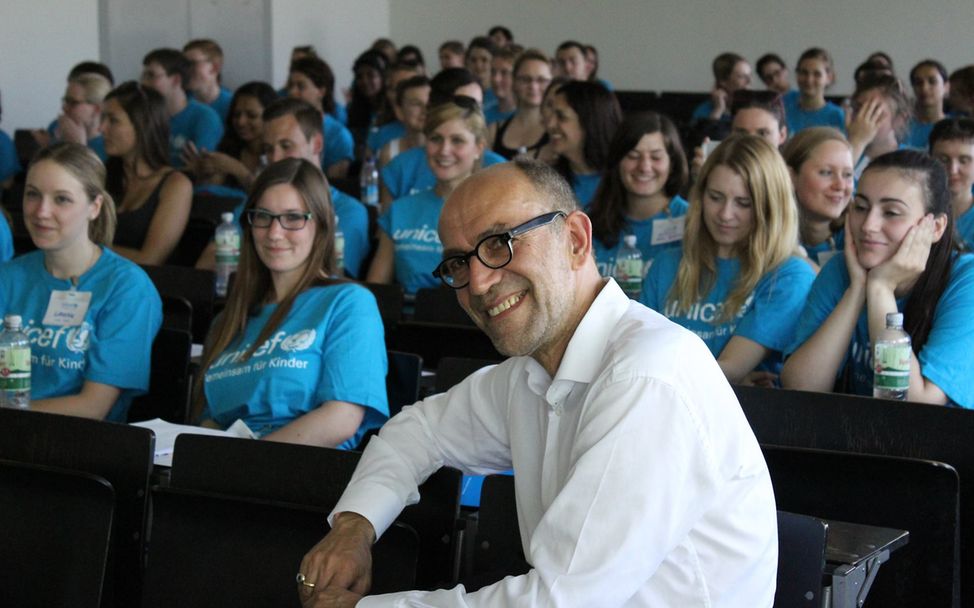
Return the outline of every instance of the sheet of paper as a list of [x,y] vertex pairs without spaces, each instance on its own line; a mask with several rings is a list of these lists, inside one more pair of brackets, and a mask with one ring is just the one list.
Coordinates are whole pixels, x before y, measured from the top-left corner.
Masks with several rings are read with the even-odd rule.
[[227,430],[211,429],[197,426],[173,424],[157,418],[152,420],[134,423],[132,425],[150,429],[155,433],[155,441],[154,464],[161,466],[171,467],[176,437],[183,433],[246,438],[257,438],[243,421],[238,419]]

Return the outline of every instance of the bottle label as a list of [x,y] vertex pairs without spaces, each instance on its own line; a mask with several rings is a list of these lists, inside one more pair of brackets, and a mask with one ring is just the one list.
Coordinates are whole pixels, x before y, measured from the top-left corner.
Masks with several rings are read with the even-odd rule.
[[368,205],[376,206],[379,202],[379,195],[378,184],[373,182],[367,185],[365,189],[364,196],[365,200],[363,201]]
[[228,231],[223,234],[219,234],[215,237],[216,251],[216,263],[230,265],[235,267],[239,261],[240,243],[240,235],[235,231]]
[[912,354],[911,344],[907,343],[880,343],[875,344],[874,355],[874,386],[883,389],[905,390],[909,388],[910,372],[910,362]]
[[335,236],[334,242],[336,263],[336,272],[341,276],[344,272],[344,259],[345,239],[342,232],[338,232]]
[[0,347],[0,391],[9,391],[30,390],[31,363],[30,346],[8,347]]
[[615,266],[615,277],[621,288],[627,293],[636,293],[641,290],[642,276],[642,269],[643,265],[641,259],[635,258],[617,260]]

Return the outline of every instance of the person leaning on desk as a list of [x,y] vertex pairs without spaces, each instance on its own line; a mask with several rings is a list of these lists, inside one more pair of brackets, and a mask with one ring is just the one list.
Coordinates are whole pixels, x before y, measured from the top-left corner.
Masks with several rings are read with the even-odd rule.
[[[578,208],[568,184],[549,167],[535,161],[521,160],[486,169],[463,182],[447,200],[438,226],[445,257],[434,273],[456,293],[463,308],[509,360],[474,374],[448,392],[428,399],[394,417],[370,443],[345,493],[329,517],[331,532],[304,557],[296,579],[304,607],[420,605],[424,606],[523,605],[592,606],[772,606],[777,566],[776,510],[768,469],[735,396],[707,347],[692,334],[628,298],[614,281],[600,279],[592,253],[591,222]],[[371,545],[407,504],[417,502],[417,484],[444,464],[478,475],[516,469],[517,507],[525,553],[534,569],[467,594],[465,588],[364,597],[370,584]]]

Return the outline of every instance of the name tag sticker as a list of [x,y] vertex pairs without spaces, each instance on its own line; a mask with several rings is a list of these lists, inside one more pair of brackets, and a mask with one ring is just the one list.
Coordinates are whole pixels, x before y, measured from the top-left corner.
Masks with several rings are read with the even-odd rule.
[[683,236],[685,224],[685,216],[670,218],[653,220],[651,243],[653,245],[657,245],[670,243],[681,240]]
[[51,294],[48,306],[42,323],[48,325],[68,327],[81,325],[84,321],[91,301],[91,292],[55,290]]

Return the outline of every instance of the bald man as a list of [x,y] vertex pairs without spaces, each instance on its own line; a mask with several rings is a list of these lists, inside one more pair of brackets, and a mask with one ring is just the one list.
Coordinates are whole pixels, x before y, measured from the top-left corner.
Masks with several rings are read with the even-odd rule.
[[[333,529],[302,561],[298,588],[304,606],[690,606],[737,607],[772,606],[777,564],[776,510],[767,466],[733,392],[707,348],[691,334],[627,297],[613,280],[600,278],[592,254],[591,222],[578,208],[568,184],[547,166],[530,160],[488,168],[464,181],[444,204],[439,226],[445,257],[434,273],[455,292],[462,307],[509,360],[476,373],[447,393],[425,400],[392,419],[368,447],[349,486],[329,519]],[[417,485],[444,464],[478,475],[515,469],[516,498],[523,548],[532,570],[469,593],[461,585],[452,589],[362,597],[369,587],[371,544],[417,496]]]

